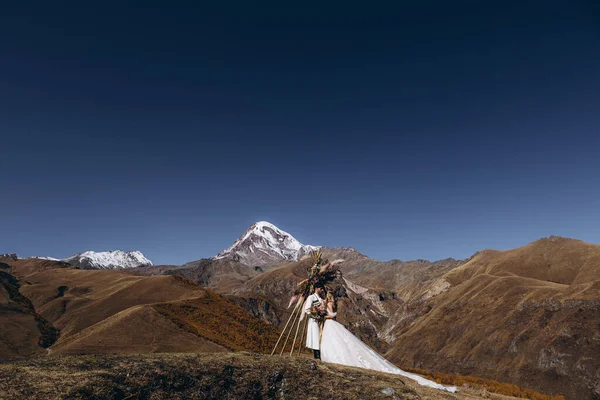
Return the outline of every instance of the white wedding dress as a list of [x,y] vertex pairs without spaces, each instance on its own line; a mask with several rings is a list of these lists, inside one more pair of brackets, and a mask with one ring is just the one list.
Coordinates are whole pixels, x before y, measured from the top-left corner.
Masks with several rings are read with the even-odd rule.
[[[381,356],[355,336],[342,325],[333,319],[326,319],[324,324],[321,341],[321,359],[325,362],[368,369],[382,372],[396,374],[404,376],[414,380],[421,385],[450,392],[458,392],[457,388],[453,386],[444,386],[432,381],[426,379],[418,375],[406,372],[398,368]],[[335,317],[336,313],[327,312],[329,316]]]

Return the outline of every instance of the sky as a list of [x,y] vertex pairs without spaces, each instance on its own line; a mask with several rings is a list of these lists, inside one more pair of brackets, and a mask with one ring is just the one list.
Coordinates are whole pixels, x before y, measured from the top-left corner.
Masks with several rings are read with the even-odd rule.
[[0,4],[0,252],[63,258],[86,250],[140,250],[156,264],[179,264],[214,255],[229,246],[255,221],[268,220],[308,245],[350,246],[378,260],[465,258],[484,248],[510,249],[553,234],[600,244],[600,2],[558,1],[283,2],[273,3],[237,2],[104,2],[96,4],[31,1]]

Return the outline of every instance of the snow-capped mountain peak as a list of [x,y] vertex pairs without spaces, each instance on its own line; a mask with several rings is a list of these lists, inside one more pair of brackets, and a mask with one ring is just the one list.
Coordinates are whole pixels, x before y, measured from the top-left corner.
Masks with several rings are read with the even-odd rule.
[[13,260],[18,260],[19,258],[19,256],[15,253],[3,253],[5,254],[0,254],[0,258],[9,258]]
[[213,259],[230,258],[252,266],[268,266],[284,262],[296,261],[303,255],[318,248],[317,246],[305,245],[296,240],[291,234],[266,221],[261,221],[250,226],[248,230],[228,248],[216,255]]
[[84,269],[113,269],[132,268],[144,266],[149,266],[153,265],[151,261],[144,256],[140,251],[130,251],[126,252],[119,250],[100,252],[88,251],[74,255],[68,258],[61,260],[76,265]]

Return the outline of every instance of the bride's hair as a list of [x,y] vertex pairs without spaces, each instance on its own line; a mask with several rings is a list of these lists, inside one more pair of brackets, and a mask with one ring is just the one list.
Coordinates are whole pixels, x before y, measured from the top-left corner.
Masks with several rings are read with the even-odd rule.
[[337,302],[333,293],[331,290],[327,292],[326,299],[326,303],[333,302],[333,311],[336,312],[337,312]]

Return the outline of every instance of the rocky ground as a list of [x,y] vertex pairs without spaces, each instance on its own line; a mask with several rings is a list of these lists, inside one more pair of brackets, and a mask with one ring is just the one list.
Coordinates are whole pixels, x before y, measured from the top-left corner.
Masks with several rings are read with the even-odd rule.
[[449,393],[419,386],[411,380],[403,377],[317,362],[307,357],[281,357],[242,352],[237,353],[202,354],[95,355],[46,357],[40,357],[0,362],[0,399],[237,399],[412,399],[513,399],[475,387],[461,387],[459,393]]

